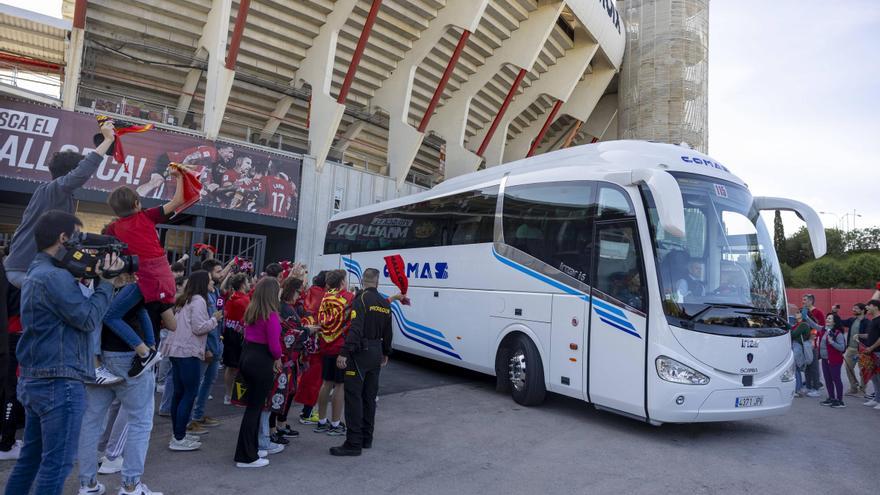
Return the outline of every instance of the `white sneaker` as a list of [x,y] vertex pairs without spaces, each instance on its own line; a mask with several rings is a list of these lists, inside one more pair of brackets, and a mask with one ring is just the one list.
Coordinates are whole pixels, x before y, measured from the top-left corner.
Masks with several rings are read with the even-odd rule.
[[123,485],[122,487],[121,485],[118,495],[163,495],[162,492],[156,492],[152,491],[143,483],[139,482],[136,486],[133,491],[126,491]]
[[188,433],[185,435],[185,439],[188,439],[195,442],[201,443],[201,437],[193,434]]
[[811,397],[813,398],[820,397],[820,393],[816,390],[809,390],[806,394],[807,397]]
[[265,458],[260,458],[250,463],[238,462],[236,464],[237,467],[242,468],[256,468],[263,467],[269,465],[269,460]]
[[232,405],[231,398],[229,395],[224,395],[223,404],[226,405]]
[[880,410],[880,404],[879,404],[875,406],[872,408],[875,410]]
[[865,406],[870,407],[874,407],[878,405],[879,404],[878,402],[874,400],[871,400],[862,404]]
[[79,488],[78,495],[103,495],[106,491],[105,486],[98,481],[94,487],[90,487],[82,486]]
[[156,386],[156,393],[159,394],[164,394],[165,389],[165,385],[164,384],[160,384]]
[[173,437],[169,444],[169,449],[176,451],[191,451],[199,449],[202,445],[201,442],[186,437],[181,440],[174,439]]
[[124,379],[112,373],[109,369],[102,365],[95,370],[96,379],[95,380],[95,385],[102,386],[109,386],[120,382]]
[[268,452],[265,450],[258,450],[258,457],[262,458],[266,458],[268,456]]
[[0,451],[0,460],[16,460],[19,458],[21,450],[23,443],[21,440],[16,440],[12,446],[9,451]]
[[105,455],[99,462],[100,466],[98,470],[98,474],[113,474],[117,473],[121,471],[123,466],[123,457],[121,456],[113,460],[109,460]]
[[270,441],[270,445],[268,449],[266,450],[267,454],[272,455],[277,454],[283,451],[285,447],[284,445],[271,442]]

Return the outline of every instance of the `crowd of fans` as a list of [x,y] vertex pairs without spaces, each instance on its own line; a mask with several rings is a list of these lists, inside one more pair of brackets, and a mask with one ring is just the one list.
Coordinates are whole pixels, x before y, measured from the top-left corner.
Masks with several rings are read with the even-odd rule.
[[[112,121],[101,126],[104,143],[86,157],[69,152],[56,154],[49,167],[54,180],[38,186],[0,269],[0,311],[1,359],[0,391],[4,410],[0,440],[0,460],[17,461],[6,485],[5,494],[59,494],[76,461],[81,495],[106,493],[96,475],[121,473],[120,494],[155,495],[141,480],[156,416],[170,417],[170,425],[157,431],[168,434],[170,451],[191,451],[201,448],[206,434],[221,421],[204,414],[214,383],[222,366],[225,392],[224,405],[244,406],[236,449],[229,457],[241,468],[262,467],[298,434],[287,418],[294,400],[304,405],[298,421],[332,437],[347,434],[341,419],[343,406],[342,371],[336,364],[351,322],[353,294],[347,290],[344,270],[321,272],[309,282],[305,266],[291,262],[272,263],[258,276],[250,263],[234,258],[221,263],[208,249],[201,260],[180,259],[170,264],[155,227],[168,219],[182,203],[179,195],[158,208],[142,208],[138,193],[124,186],[113,192],[107,201],[118,217],[102,232],[127,245],[122,252],[82,247],[82,222],[74,214],[73,193],[89,179],[114,141]],[[138,256],[139,269],[133,269],[126,256]],[[16,440],[17,429],[24,427],[23,440]]]
[[[845,408],[844,395],[865,398],[864,405],[880,411],[880,398],[877,394],[880,389],[880,302],[880,288],[870,301],[853,305],[850,318],[844,318],[839,314],[841,306],[835,305],[827,315],[815,305],[815,296],[808,294],[803,296],[801,311],[795,314],[791,332],[792,346],[796,367],[796,397],[818,398],[822,396],[820,389],[826,388],[826,398],[819,404],[836,408]],[[848,390],[844,391],[842,368],[846,369]]]

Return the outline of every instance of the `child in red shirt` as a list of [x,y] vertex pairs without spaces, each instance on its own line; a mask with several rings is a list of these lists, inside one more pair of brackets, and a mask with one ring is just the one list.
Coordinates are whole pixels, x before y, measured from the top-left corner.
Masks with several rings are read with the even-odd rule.
[[243,345],[244,315],[250,302],[249,287],[245,273],[238,273],[228,278],[227,287],[231,292],[225,299],[224,308],[223,348],[222,363],[225,367],[224,378],[225,389],[224,404],[231,404],[234,381],[238,371]]
[[[175,319],[172,311],[176,290],[174,275],[158,236],[155,225],[167,221],[177,208],[184,204],[183,177],[177,169],[172,167],[172,173],[176,178],[177,185],[173,199],[162,206],[143,210],[136,191],[124,186],[119,187],[109,195],[108,204],[119,217],[104,230],[107,235],[112,235],[128,245],[124,254],[139,256],[139,269],[137,273],[137,283],[123,287],[113,299],[104,319],[104,324],[136,351],[132,366],[128,373],[130,377],[137,377],[161,359],[161,354],[156,350],[155,335],[151,324],[144,332],[144,342],[123,319],[126,313],[143,301],[148,309],[161,316],[166,328],[176,329]],[[151,319],[143,314],[140,318],[145,322]]]

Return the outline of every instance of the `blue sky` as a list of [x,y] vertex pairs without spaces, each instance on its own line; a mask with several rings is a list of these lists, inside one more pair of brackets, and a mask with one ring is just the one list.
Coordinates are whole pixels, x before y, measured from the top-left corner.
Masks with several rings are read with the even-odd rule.
[[[837,215],[821,215],[826,226],[836,226],[840,216],[857,209],[857,226],[880,225],[880,53],[880,0],[852,0],[831,2],[824,0],[710,0],[709,103],[709,153],[747,181],[754,194],[782,196],[805,201],[819,211],[830,211]],[[10,4],[60,17],[61,0],[6,0]],[[801,224],[793,215],[785,215],[788,234]]]
[[[784,196],[806,202],[817,210],[835,212],[838,217],[857,209],[857,226],[880,225],[880,54],[880,1],[871,0],[831,2],[818,0],[712,0],[710,7],[709,95],[709,153],[744,179],[756,195]],[[832,215],[821,215],[827,227],[836,225],[839,219]],[[800,223],[792,216],[786,218],[787,234]]]

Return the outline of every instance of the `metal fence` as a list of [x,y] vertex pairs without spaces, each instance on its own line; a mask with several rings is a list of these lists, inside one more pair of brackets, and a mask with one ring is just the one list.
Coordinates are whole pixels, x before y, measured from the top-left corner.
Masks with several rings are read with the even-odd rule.
[[201,243],[213,246],[218,250],[213,257],[224,264],[235,257],[244,258],[253,261],[255,273],[260,273],[263,269],[265,260],[266,236],[208,229],[186,226],[165,224],[157,226],[161,241],[172,262],[187,254],[191,260],[199,260],[195,253],[194,244]]

